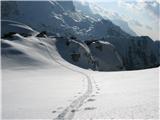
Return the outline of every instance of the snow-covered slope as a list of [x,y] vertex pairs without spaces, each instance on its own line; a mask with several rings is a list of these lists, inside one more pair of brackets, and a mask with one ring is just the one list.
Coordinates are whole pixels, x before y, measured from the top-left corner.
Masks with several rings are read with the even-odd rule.
[[159,95],[158,91],[159,87],[159,80],[158,73],[159,75],[159,70],[157,67],[156,69],[152,69],[136,71],[124,72],[92,72],[93,84],[94,88],[91,96],[86,100],[84,105],[77,111],[73,119],[128,119],[155,119],[153,120],[159,119],[159,99],[158,101]]
[[[124,72],[116,72],[104,73],[89,71],[73,66],[62,59],[56,47],[56,38],[25,37],[15,34],[11,40],[2,39],[2,51],[3,51],[5,45],[6,53],[2,53],[2,118],[5,119],[72,119],[89,119],[93,118],[102,119],[113,118],[117,119],[122,118],[133,119],[131,118],[154,119],[158,119],[158,69],[154,69],[142,71]],[[12,52],[16,50],[23,53],[18,53],[14,54],[7,51],[9,48]],[[75,43],[71,41],[71,45],[74,45]],[[114,48],[109,45],[111,50]],[[107,46],[103,47],[108,50]]]
[[[68,41],[68,39],[51,37],[42,37],[30,36],[24,37],[17,33],[2,40],[2,88],[2,118],[5,119],[94,119],[92,118],[101,119],[108,119],[112,118],[117,119],[131,119],[135,118],[148,119],[158,119],[158,68],[149,70],[126,72],[98,72],[88,71],[84,69],[81,69],[67,62],[61,58],[60,52],[62,45],[65,51],[66,56],[70,55],[74,50],[82,55],[88,53],[98,54],[101,55],[96,58],[100,57],[99,61],[102,62],[106,60],[108,61],[113,60],[115,64],[118,56],[115,56],[114,46],[107,42],[94,42],[90,44],[90,49],[80,42],[73,40]],[[106,55],[113,59],[108,59],[98,51],[103,50],[100,52],[108,52]],[[88,57],[83,56],[83,59],[89,60]],[[102,49],[98,46],[96,45],[102,45]],[[82,62],[86,62],[83,60],[79,59]],[[63,39],[64,41],[58,40]]]
[[86,83],[83,75],[79,74],[78,72],[74,72],[64,67],[57,62],[65,63],[68,67],[70,66],[74,67],[63,60],[58,53],[55,46],[56,39],[42,38],[37,38],[33,36],[29,37],[25,37],[25,38],[18,34],[14,34],[12,39],[8,40],[6,39],[2,39],[2,89],[3,89],[2,96],[2,119],[52,119],[57,117],[66,107],[70,105],[73,100],[78,96],[84,93],[86,89]]
[[[2,22],[3,26],[2,28],[3,36],[4,36],[2,40],[2,58],[6,61],[12,60],[16,63],[14,64],[29,65],[36,65],[36,64],[41,66],[46,64],[50,65],[50,59],[48,54],[48,50],[52,51],[54,53],[52,46],[55,46],[60,55],[66,60],[71,63],[78,66],[86,69],[99,70],[107,71],[116,70],[120,70],[123,68],[123,64],[120,57],[115,49],[113,45],[109,44],[110,43],[100,41],[92,44],[88,47],[84,42],[76,40],[76,38],[72,37],[71,38],[61,37],[52,36],[48,37],[46,35],[42,35],[42,33],[39,33],[27,26],[21,23],[16,23],[16,25],[14,21],[7,21],[3,20]],[[27,51],[30,50],[37,51],[32,54],[31,54]],[[7,64],[3,64],[3,66],[9,66],[11,67],[13,65]]]
[[[100,119],[104,118],[105,119],[109,118],[122,119],[126,118],[129,119],[137,118],[148,119],[158,119],[158,68],[149,70],[126,72],[96,72],[80,68],[81,67],[88,68],[99,67],[98,70],[117,70],[116,66],[121,67],[122,63],[118,54],[117,49],[114,45],[108,42],[96,41],[91,41],[90,44],[78,40],[74,37],[48,36],[43,32],[39,33],[32,28],[22,23],[18,23],[13,21],[1,21],[5,23],[2,29],[6,26],[6,31],[2,30],[4,35],[1,39],[2,61],[2,119],[50,119],[61,120],[68,119],[66,120],[77,119],[91,119],[95,118]],[[100,62],[100,66],[96,66],[97,61]],[[149,42],[144,44],[148,46]],[[111,67],[106,63],[110,63]],[[65,61],[64,59],[68,60],[69,62]],[[79,65],[80,67],[74,66]],[[158,49],[157,45],[156,49]]]

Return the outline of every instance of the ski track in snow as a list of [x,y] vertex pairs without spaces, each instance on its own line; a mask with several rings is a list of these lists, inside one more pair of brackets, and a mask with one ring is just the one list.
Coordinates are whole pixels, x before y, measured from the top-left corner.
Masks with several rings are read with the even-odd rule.
[[73,72],[79,73],[80,74],[84,76],[85,76],[86,80],[87,80],[87,84],[88,84],[86,92],[82,95],[76,99],[67,107],[57,116],[58,117],[53,120],[66,120],[64,119],[71,120],[73,118],[75,113],[78,109],[79,108],[83,105],[84,101],[90,96],[93,90],[92,87],[92,81],[90,77],[90,76],[85,73],[71,68],[65,65],[57,60],[56,59],[52,53],[49,49],[48,46],[45,45],[49,55],[51,58],[53,60],[58,64],[67,69]]

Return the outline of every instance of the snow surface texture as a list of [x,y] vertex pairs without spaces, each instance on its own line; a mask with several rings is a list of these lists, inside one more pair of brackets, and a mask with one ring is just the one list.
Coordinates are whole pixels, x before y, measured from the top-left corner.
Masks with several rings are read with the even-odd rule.
[[[33,69],[19,68],[19,70],[12,69],[7,69],[2,71],[3,77],[2,83],[3,87],[2,105],[3,109],[3,118],[10,119],[49,119],[56,118],[63,119],[61,118],[86,119],[96,118],[111,119],[133,119],[131,118],[140,119],[158,119],[158,69],[147,70],[143,71],[131,72],[120,72],[104,73],[88,72],[81,70],[84,72],[91,75],[91,81],[87,83],[86,79],[82,76],[64,68],[62,66],[55,63],[53,68],[39,69]],[[85,93],[88,83],[93,86],[92,87],[91,91],[87,92],[87,97]],[[63,72],[63,76],[61,75]]]
[[[72,53],[72,50],[81,54],[85,53],[82,60],[80,59],[80,64],[88,60],[92,61],[90,54],[94,54],[102,50],[106,49],[110,51],[108,54],[113,53],[111,57],[113,61],[118,60],[117,64],[121,65],[121,61],[116,52],[114,47],[109,43],[100,41],[95,44],[96,42],[90,43],[91,49],[86,45],[84,43],[69,39],[70,40],[60,37],[48,37],[45,35],[39,38],[40,34],[34,32],[29,26],[19,28],[29,31],[32,35],[27,36],[21,33],[16,33],[5,36],[7,37],[1,40],[2,48],[2,115],[3,119],[52,119],[59,120],[84,119],[101,118],[105,119],[109,118],[122,119],[126,118],[129,119],[135,118],[148,119],[158,119],[158,68],[151,69],[147,70],[127,72],[96,72],[79,68],[65,61],[60,54],[61,47],[65,48],[67,54]],[[16,31],[19,24],[12,26],[11,20],[8,25],[16,28]],[[100,55],[100,63],[107,59]],[[88,63],[88,67],[92,64]],[[75,60],[77,60],[77,53]],[[79,49],[75,49],[76,46]]]
[[[155,67],[159,66],[160,62],[160,49],[159,51],[160,41],[154,41],[146,36],[136,37],[138,36],[132,36],[125,32],[119,26],[112,24],[116,22],[108,20],[105,20],[102,16],[92,13],[91,7],[88,7],[81,5],[81,10],[83,6],[85,11],[78,11],[75,4],[71,1],[42,1],[38,2],[34,1],[2,1],[2,20],[10,20],[20,22],[25,24],[29,26],[33,29],[39,32],[46,31],[48,35],[65,37],[65,38],[69,39],[72,37],[76,38],[76,41],[92,41],[97,40],[106,41],[113,45],[113,46],[119,55],[122,61],[124,69],[129,70],[141,69]],[[84,60],[84,64],[72,62],[71,63],[79,66],[84,68],[86,62]],[[93,65],[89,62],[91,70],[92,68],[98,65]],[[68,61],[72,61],[66,57],[65,58],[62,53],[62,57]],[[122,68],[121,65],[118,65],[118,68]],[[86,58],[83,59],[89,59],[92,57]],[[92,60],[87,60],[88,62]],[[108,62],[104,64],[109,64]],[[82,61],[82,59],[79,60]],[[12,32],[14,31],[9,31]],[[75,50],[78,51],[80,50]]]
[[77,111],[75,116],[74,119],[84,119],[88,118],[93,119],[158,119],[159,114],[158,112],[159,108],[158,107],[159,103],[158,98],[158,84],[159,80],[158,75],[159,69],[149,69],[151,70],[146,70],[127,72],[112,72],[108,73],[104,72],[93,72],[91,75],[93,88],[94,88],[92,93],[88,99],[86,100],[84,105]]

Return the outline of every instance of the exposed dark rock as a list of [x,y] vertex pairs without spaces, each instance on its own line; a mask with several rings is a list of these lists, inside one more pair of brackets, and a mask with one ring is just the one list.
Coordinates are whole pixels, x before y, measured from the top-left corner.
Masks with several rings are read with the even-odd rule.
[[37,37],[46,37],[47,33],[46,31],[44,31],[40,32],[40,33],[35,36]]
[[99,50],[102,51],[103,50],[103,46],[100,44],[99,44],[95,47]]
[[76,40],[77,38],[75,36],[71,36],[70,39]]
[[8,48],[12,46],[6,43],[2,42],[1,43],[1,48]]
[[72,59],[74,62],[78,62],[80,57],[80,53],[72,53],[71,55]]
[[67,46],[71,45],[70,44],[69,40],[67,40],[66,43]]
[[13,34],[14,35],[17,33],[15,32],[11,32],[4,34],[5,35],[1,37],[3,38],[13,38]]

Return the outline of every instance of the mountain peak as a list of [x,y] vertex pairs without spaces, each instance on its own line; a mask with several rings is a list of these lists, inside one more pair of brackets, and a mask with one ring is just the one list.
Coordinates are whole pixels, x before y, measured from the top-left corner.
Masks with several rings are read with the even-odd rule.
[[72,11],[72,12],[76,11],[75,8],[74,3],[73,5],[73,1],[57,1],[57,3],[59,3],[62,7],[64,11]]

